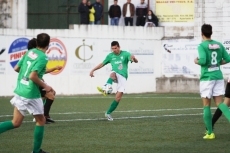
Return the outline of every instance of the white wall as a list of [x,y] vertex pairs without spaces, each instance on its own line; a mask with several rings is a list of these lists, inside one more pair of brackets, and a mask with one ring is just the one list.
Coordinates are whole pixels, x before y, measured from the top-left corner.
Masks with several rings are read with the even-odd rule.
[[[148,60],[147,68],[145,65],[146,60],[144,55],[135,55],[143,61],[141,68],[137,63],[137,66],[132,64],[131,67],[133,71],[150,71],[153,69],[154,73],[145,75],[134,74],[130,75],[126,93],[141,92],[148,92],[163,91],[173,91],[178,92],[182,89],[178,87],[174,90],[174,84],[169,84],[171,80],[175,81],[177,77],[181,82],[185,80],[186,85],[195,81],[193,80],[199,78],[199,68],[196,68],[192,60],[197,55],[196,45],[201,41],[200,34],[200,28],[203,23],[209,23],[213,25],[213,38],[222,42],[226,41],[230,42],[230,32],[229,28],[230,20],[230,10],[228,9],[230,5],[230,0],[195,0],[195,18],[193,27],[183,26],[170,26],[155,28],[131,27],[113,27],[104,25],[98,26],[86,26],[74,25],[74,29],[68,30],[41,30],[37,29],[33,30],[24,30],[26,27],[26,0],[9,0],[12,4],[12,13],[14,14],[13,19],[6,22],[14,29],[0,29],[0,48],[6,48],[6,51],[0,55],[0,95],[12,95],[12,92],[15,87],[16,75],[11,66],[8,52],[10,46],[15,39],[22,37],[30,38],[34,37],[41,32],[46,32],[50,34],[52,38],[58,38],[65,44],[68,51],[68,60],[65,69],[60,74],[54,75],[46,75],[45,79],[56,89],[58,94],[82,94],[97,93],[94,86],[101,85],[107,79],[107,75],[109,68],[104,69],[103,73],[97,73],[101,77],[96,77],[92,79],[88,77],[88,71],[98,62],[103,59],[97,57],[92,63],[84,64],[76,62],[74,53],[77,46],[81,45],[83,39],[97,51],[102,51],[104,56],[110,47],[109,44],[111,40],[119,40],[121,44],[121,48],[136,52],[141,52],[144,50],[152,50],[153,54],[153,61]],[[230,66],[225,64],[222,69],[226,77],[230,72]],[[162,45],[168,44],[172,54],[167,53]],[[155,11],[155,0],[151,0],[150,6]],[[165,86],[158,85],[157,80],[163,81]],[[226,49],[230,52],[230,44],[225,44]],[[120,1],[119,3],[122,7],[126,0]],[[140,0],[132,0],[136,5]],[[193,86],[192,92],[196,91],[196,86]],[[174,33],[180,33],[179,37],[174,35]],[[112,5],[112,0],[110,0],[108,5]],[[188,60],[186,62],[182,60],[184,57]],[[184,71],[183,67],[190,68]],[[186,53],[193,56],[185,56]],[[191,39],[181,39],[185,37]],[[189,88],[185,92],[190,92]],[[166,38],[169,40],[160,40]],[[17,14],[21,15],[20,19]],[[137,50],[133,49],[137,46]]]
[[[47,30],[37,29],[33,30],[5,29],[0,29],[0,49],[5,48],[5,52],[0,55],[0,96],[7,96],[12,95],[16,84],[17,74],[13,69],[12,63],[20,59],[19,54],[26,51],[27,41],[43,31],[51,36],[50,51],[46,53],[48,57],[57,56],[67,57],[66,61],[60,60],[49,62],[47,66],[49,68],[59,65],[64,67],[60,73],[48,74],[44,76],[45,81],[49,84],[54,87],[58,94],[68,95],[81,94],[97,94],[96,86],[104,84],[108,77],[111,67],[107,66],[95,73],[96,78],[90,78],[89,73],[91,69],[101,62],[110,51],[110,41],[119,40],[122,50],[128,50],[139,59],[139,64],[130,64],[129,69],[129,77],[127,85],[126,93],[161,92],[198,92],[198,82],[200,71],[199,66],[195,65],[193,61],[197,56],[197,46],[200,42],[200,39],[177,39],[161,40],[164,36],[164,27],[158,27],[151,28],[135,27],[111,26],[101,25],[97,26],[93,25],[86,26],[82,25],[74,25],[74,29],[58,30]],[[226,76],[230,73],[230,64],[222,66],[223,74]],[[225,47],[230,51],[230,37],[226,41]],[[77,58],[76,53],[77,49],[81,59],[88,59],[92,56],[92,59],[84,61]],[[116,85],[113,90],[116,91]],[[171,53],[167,52],[169,49]]]
[[[130,64],[129,69],[129,77],[128,79],[126,93],[152,92],[156,91],[156,85],[155,76],[161,76],[161,69],[159,68],[160,58],[155,58],[155,54],[161,57],[161,40],[163,37],[163,28],[124,27],[100,26],[83,26],[75,25],[73,30],[29,30],[7,29],[0,29],[0,49],[4,48],[7,50],[2,54],[0,56],[0,96],[5,96],[12,95],[15,87],[16,86],[17,74],[13,69],[12,63],[21,59],[17,55],[25,51],[27,43],[25,40],[35,37],[38,33],[45,32],[49,34],[52,37],[50,47],[51,52],[47,52],[47,57],[58,56],[66,56],[67,58],[66,62],[61,60],[48,63],[48,67],[53,67],[57,65],[65,66],[61,72],[55,75],[51,74],[44,75],[44,78],[47,83],[54,87],[58,94],[70,95],[75,94],[97,94],[96,86],[100,86],[104,84],[108,78],[111,68],[110,66],[107,66],[95,73],[96,77],[92,79],[89,75],[90,70],[102,61],[105,57],[111,51],[110,46],[111,41],[118,40],[120,43],[121,49],[129,51],[139,59],[139,64]],[[76,51],[79,46],[79,53],[81,58],[87,59],[93,56],[93,58],[84,62],[75,56]],[[114,91],[116,91],[116,86],[114,86]],[[139,35],[134,34],[137,31]],[[62,54],[59,53],[60,50]]]

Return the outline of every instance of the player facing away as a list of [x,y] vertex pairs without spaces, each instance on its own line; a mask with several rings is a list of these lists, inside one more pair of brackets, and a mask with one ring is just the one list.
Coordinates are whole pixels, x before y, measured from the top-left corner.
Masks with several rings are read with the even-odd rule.
[[[112,67],[112,72],[105,86],[112,86],[113,81],[114,82],[117,83],[117,92],[115,96],[115,100],[113,100],[110,106],[107,111],[106,110],[105,116],[109,121],[113,121],[111,114],[117,107],[122,97],[125,90],[125,86],[127,81],[128,75],[128,65],[129,61],[133,62],[138,63],[138,61],[135,57],[135,56],[130,54],[129,52],[121,50],[120,49],[119,43],[117,41],[113,41],[111,44],[111,46],[112,52],[107,55],[103,62],[98,65],[94,68],[92,70],[90,73],[90,77],[94,77],[94,71],[95,71],[101,68],[107,64],[110,63]],[[98,90],[103,94],[105,94],[102,88],[98,86]]]
[[211,39],[212,31],[212,26],[208,24],[204,24],[201,28],[201,33],[203,41],[198,47],[198,51],[199,57],[195,58],[194,60],[195,64],[197,64],[201,66],[200,84],[200,92],[203,104],[203,117],[206,128],[207,128],[207,132],[203,139],[213,139],[215,138],[215,134],[213,133],[212,124],[212,116],[210,108],[211,102],[211,101],[212,96],[214,100],[219,109],[222,111],[226,118],[230,121],[230,112],[228,106],[224,103],[222,101],[222,97],[224,94],[224,81],[222,72],[220,69],[220,64],[221,66],[223,59],[226,63],[230,62],[230,57],[224,47],[221,43]]
[[[41,95],[42,98],[44,103],[44,115],[46,119],[46,124],[53,123],[55,122],[50,116],[49,114],[50,110],[55,98],[55,94],[54,92],[50,92],[46,93],[46,91],[44,91],[42,87],[39,87],[39,88]],[[36,38],[34,38],[29,41],[27,46],[28,50],[36,48],[37,46]],[[62,66],[58,66],[54,67],[50,69],[46,69],[45,74],[50,73],[56,70],[61,70],[62,68]],[[19,66],[17,64],[15,67],[15,70],[17,70]],[[32,120],[35,121],[35,120],[36,119]]]
[[43,103],[39,89],[40,85],[46,92],[50,92],[54,90],[50,86],[46,84],[41,80],[45,72],[46,66],[48,59],[45,53],[48,48],[50,40],[50,36],[46,33],[42,33],[37,35],[37,48],[27,51],[18,64],[20,68],[17,81],[17,85],[14,91],[15,95],[10,101],[14,108],[13,116],[13,120],[0,123],[0,134],[4,132],[12,129],[17,128],[21,125],[25,115],[26,115],[26,111],[33,115],[36,120],[36,123],[34,131],[34,136],[33,153],[47,153],[41,149],[42,139],[43,141],[44,130],[45,118],[43,114]]

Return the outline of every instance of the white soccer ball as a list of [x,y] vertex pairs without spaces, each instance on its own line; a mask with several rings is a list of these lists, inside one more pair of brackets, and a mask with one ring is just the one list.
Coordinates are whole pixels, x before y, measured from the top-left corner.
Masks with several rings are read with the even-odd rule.
[[111,94],[113,90],[112,86],[109,84],[105,84],[102,88],[103,91],[107,94]]

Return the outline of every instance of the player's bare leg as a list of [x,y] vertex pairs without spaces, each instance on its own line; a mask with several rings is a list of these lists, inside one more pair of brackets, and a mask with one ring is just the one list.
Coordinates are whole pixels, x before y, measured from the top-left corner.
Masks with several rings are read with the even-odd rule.
[[230,98],[225,97],[224,99],[224,103],[228,106],[230,106]]
[[16,107],[14,107],[13,118],[13,120],[11,121],[7,121],[0,123],[0,134],[6,131],[16,128],[20,127],[20,125],[21,125],[24,118],[24,116],[20,113]]
[[111,114],[117,107],[123,95],[123,92],[117,92],[115,98],[115,99],[111,104],[109,108],[105,114],[105,118],[106,116],[108,120],[111,121],[114,119],[112,118]]
[[[117,79],[115,71],[114,73],[113,71],[110,75],[109,79],[107,80],[106,85],[108,85],[112,86],[113,82],[117,83]],[[97,90],[100,92],[105,96],[107,95],[105,91],[104,91],[102,87],[97,87]]]
[[12,122],[15,128],[21,127],[19,126],[21,125],[24,118],[24,117],[16,107],[14,107],[14,111],[13,118]]
[[[113,71],[110,75],[110,77],[107,82],[108,83],[109,83],[112,85],[113,82],[117,83],[117,79],[115,71],[114,73]],[[112,79],[112,82],[111,81],[109,82],[110,79]],[[110,83],[110,82],[111,82],[111,83]]]

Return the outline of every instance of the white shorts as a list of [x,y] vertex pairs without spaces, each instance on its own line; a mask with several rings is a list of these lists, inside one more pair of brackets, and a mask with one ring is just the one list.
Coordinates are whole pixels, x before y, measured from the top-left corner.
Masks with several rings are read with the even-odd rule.
[[211,96],[219,96],[224,95],[225,91],[224,82],[224,80],[213,80],[211,81],[200,81],[200,93],[202,98],[209,98],[209,99],[213,97]]
[[35,115],[39,115],[44,114],[44,111],[43,102],[41,98],[32,99],[28,99],[20,96],[19,95],[15,95],[10,101],[12,105],[16,107],[20,112],[23,116],[25,116],[27,112],[27,110],[30,114]]
[[124,92],[125,91],[126,83],[127,82],[126,78],[119,74],[115,72],[117,79],[117,91],[120,92]]

